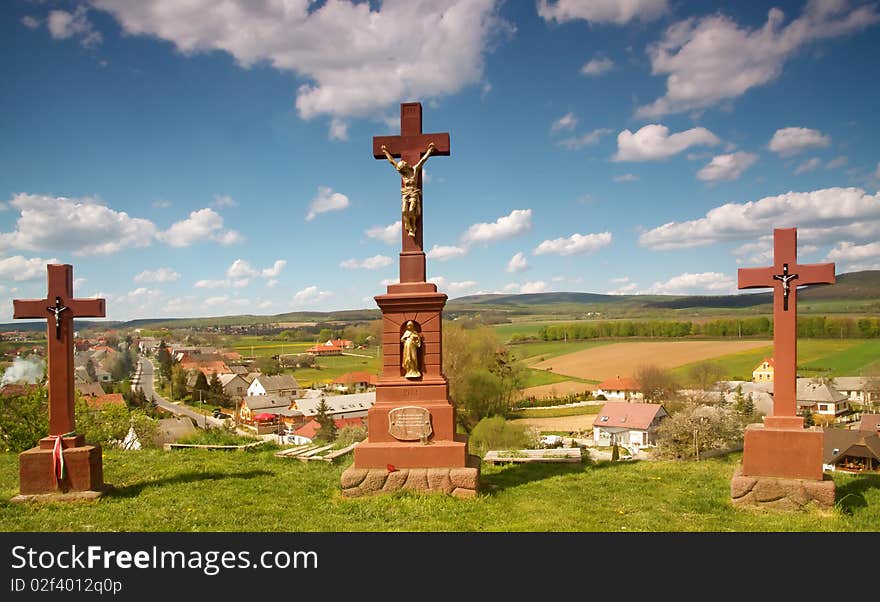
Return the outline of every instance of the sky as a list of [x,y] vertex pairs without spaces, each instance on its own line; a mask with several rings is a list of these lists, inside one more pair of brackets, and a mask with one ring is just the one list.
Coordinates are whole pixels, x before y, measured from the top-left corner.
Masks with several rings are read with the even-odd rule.
[[772,264],[772,228],[797,227],[801,262],[835,262],[838,273],[880,268],[880,122],[875,116],[880,82],[880,3],[857,0],[726,2],[675,0],[325,0],[108,0],[70,1],[8,0],[0,12],[0,321],[12,321],[12,299],[46,297],[46,263],[74,265],[74,295],[107,299],[107,318],[118,320],[376,308],[373,298],[397,280],[400,245],[400,179],[391,164],[372,158],[372,136],[399,134],[400,102],[422,102],[424,132],[449,132],[452,154],[425,163],[424,234],[428,278],[452,299],[470,294],[569,291],[621,294],[735,294],[737,268]]

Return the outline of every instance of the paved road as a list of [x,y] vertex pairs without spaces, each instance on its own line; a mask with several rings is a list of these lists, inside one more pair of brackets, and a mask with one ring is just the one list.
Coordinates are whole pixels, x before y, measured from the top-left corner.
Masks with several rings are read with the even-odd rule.
[[210,416],[205,416],[182,404],[170,402],[156,393],[154,384],[155,372],[153,364],[145,358],[141,357],[139,360],[139,369],[136,374],[137,386],[141,388],[148,399],[152,399],[156,402],[158,406],[177,415],[185,415],[194,419],[198,426],[204,428],[206,424],[211,428],[218,428],[223,427],[224,423],[222,420],[216,419]]

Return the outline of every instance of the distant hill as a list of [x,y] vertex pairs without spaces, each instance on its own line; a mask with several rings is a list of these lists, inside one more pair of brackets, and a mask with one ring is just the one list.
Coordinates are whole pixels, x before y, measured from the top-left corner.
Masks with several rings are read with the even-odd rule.
[[[738,310],[768,311],[773,296],[768,291],[718,296],[618,295],[576,292],[555,292],[528,294],[488,294],[467,296],[449,300],[444,311],[453,316],[496,312],[501,315],[520,316],[550,314],[591,314],[636,317],[647,315],[685,310],[722,310],[734,312]],[[194,318],[146,318],[126,322],[76,320],[76,328],[196,328],[287,323],[346,324],[376,320],[382,316],[378,309],[358,309],[326,312],[292,312],[267,316],[247,315]],[[880,270],[839,274],[835,286],[816,285],[799,289],[798,294],[801,301],[817,302],[818,311],[834,302],[850,302],[850,306],[880,310]],[[14,322],[0,325],[0,330],[44,330],[46,322]]]

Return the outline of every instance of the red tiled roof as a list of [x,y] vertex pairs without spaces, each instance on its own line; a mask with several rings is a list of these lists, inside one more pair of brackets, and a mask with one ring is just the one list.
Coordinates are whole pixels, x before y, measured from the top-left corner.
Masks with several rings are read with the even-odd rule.
[[765,362],[769,364],[772,367],[776,366],[775,365],[774,358],[772,357],[768,357],[770,358],[764,358],[759,365],[755,368],[756,370],[762,366]]
[[37,389],[37,385],[27,384],[22,384],[10,383],[0,387],[0,396],[5,397],[16,397],[29,394]]
[[666,414],[661,404],[632,403],[622,402],[607,402],[603,406],[594,420],[594,426],[625,428],[631,429],[646,430],[661,411]]
[[[310,439],[314,438],[320,428],[320,424],[315,419],[311,419],[293,433]],[[335,419],[334,424],[340,429],[346,426],[363,426],[363,418],[343,418],[341,419]]]
[[363,371],[356,371],[343,374],[332,381],[335,384],[340,384],[349,385],[353,383],[365,382],[371,385],[376,384],[378,378],[377,375]]
[[124,396],[120,393],[109,393],[111,394],[106,394],[96,397],[84,397],[88,406],[93,408],[100,409],[110,406],[125,406]]
[[639,391],[640,387],[634,379],[627,377],[617,377],[612,379],[608,379],[597,385],[597,389],[609,391],[610,390],[633,391]]
[[865,431],[880,432],[880,414],[862,414],[860,424],[860,430]]

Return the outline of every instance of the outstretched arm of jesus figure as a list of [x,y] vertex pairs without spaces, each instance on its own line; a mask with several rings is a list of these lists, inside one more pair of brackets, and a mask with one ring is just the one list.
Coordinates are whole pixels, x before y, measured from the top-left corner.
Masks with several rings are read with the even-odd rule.
[[434,143],[430,141],[428,148],[426,152],[416,164],[414,167],[415,170],[419,170],[431,154],[436,148]]
[[388,152],[386,145],[382,145],[381,148],[387,159],[396,169],[397,167],[397,163],[394,159],[392,155]]

